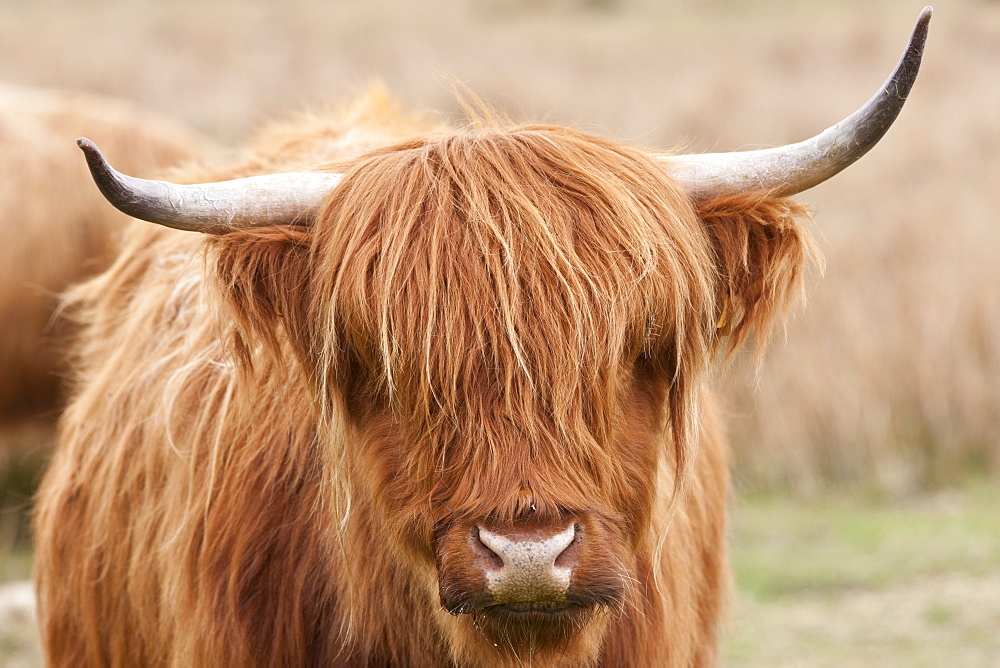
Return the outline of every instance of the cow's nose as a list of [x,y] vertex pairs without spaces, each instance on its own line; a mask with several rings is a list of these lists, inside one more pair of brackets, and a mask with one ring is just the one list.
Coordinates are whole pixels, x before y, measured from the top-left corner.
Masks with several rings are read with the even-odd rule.
[[483,566],[488,591],[491,595],[493,604],[528,610],[555,606],[566,601],[566,596],[582,538],[575,523],[565,529],[549,536],[541,532],[499,534],[478,526],[478,537],[482,547],[497,558],[485,562]]

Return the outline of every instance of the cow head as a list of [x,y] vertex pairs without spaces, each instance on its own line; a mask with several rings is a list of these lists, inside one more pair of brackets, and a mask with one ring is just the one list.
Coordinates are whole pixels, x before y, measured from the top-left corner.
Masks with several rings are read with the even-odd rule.
[[[915,77],[930,13],[924,12],[901,64],[876,96],[858,112],[813,139],[792,146],[726,155],[656,156],[573,130],[540,126],[478,129],[421,138],[368,153],[332,172],[269,175],[195,186],[139,181],[113,171],[91,144],[81,141],[98,184],[113,203],[134,216],[176,228],[213,233],[218,272],[246,348],[264,344],[278,355],[295,354],[312,381],[320,431],[329,461],[330,496],[342,519],[342,564],[351,595],[377,616],[379,604],[432,611],[433,625],[458,662],[483,662],[502,656],[588,664],[599,655],[603,633],[616,614],[645,614],[657,497],[682,494],[696,439],[699,378],[715,350],[740,343],[751,329],[765,329],[795,283],[808,244],[794,219],[802,210],[783,198],[826,180],[871,149],[893,121]],[[353,632],[362,636],[371,625],[359,622]]]
[[373,517],[409,565],[424,563],[426,595],[458,618],[441,623],[465,638],[453,646],[468,649],[476,638],[519,653],[574,646],[587,640],[585,656],[597,645],[598,631],[608,617],[594,613],[624,607],[649,527],[659,463],[666,457],[682,469],[688,457],[692,401],[690,386],[706,358],[716,319],[712,253],[706,232],[686,196],[649,156],[582,133],[549,126],[455,133],[378,151],[353,165],[312,225],[309,257],[312,325],[301,344],[313,352],[319,397],[328,402],[330,431],[348,424],[341,455],[352,499],[373,505],[361,518]]

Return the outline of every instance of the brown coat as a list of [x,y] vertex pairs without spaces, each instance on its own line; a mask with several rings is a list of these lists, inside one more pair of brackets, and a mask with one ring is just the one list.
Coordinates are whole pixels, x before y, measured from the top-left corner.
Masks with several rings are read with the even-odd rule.
[[0,238],[0,379],[0,423],[47,413],[50,419],[62,400],[59,376],[65,372],[62,360],[67,334],[65,324],[54,316],[59,294],[74,282],[97,273],[111,264],[127,217],[107,206],[80,160],[74,140],[85,133],[115,152],[124,168],[146,177],[207,152],[207,142],[183,127],[118,100],[78,92],[33,89],[0,84]]
[[[305,118],[263,136],[242,165],[191,179],[213,180],[327,164],[347,175],[310,226],[262,227],[213,236],[136,226],[124,251],[110,270],[72,291],[67,307],[85,327],[76,351],[78,388],[61,426],[61,446],[40,492],[37,522],[39,607],[46,649],[53,665],[231,666],[384,665],[688,666],[712,664],[728,580],[726,553],[727,451],[706,382],[712,359],[734,348],[754,329],[762,339],[795,287],[811,247],[796,220],[803,210],[785,200],[747,195],[694,205],[653,160],[638,150],[565,128],[496,126],[486,121],[455,131],[402,115],[377,94],[339,116]],[[449,614],[443,606],[450,595],[477,587],[459,538],[472,521],[513,522],[571,516],[585,529],[588,543],[572,581],[606,593],[605,602],[562,622],[501,620],[487,613]]]

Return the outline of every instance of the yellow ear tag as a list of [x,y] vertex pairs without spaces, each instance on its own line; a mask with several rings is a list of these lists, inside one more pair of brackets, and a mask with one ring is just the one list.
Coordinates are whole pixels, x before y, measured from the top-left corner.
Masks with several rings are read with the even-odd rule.
[[722,312],[716,326],[717,330],[722,330],[727,326],[728,314],[728,300],[724,303]]

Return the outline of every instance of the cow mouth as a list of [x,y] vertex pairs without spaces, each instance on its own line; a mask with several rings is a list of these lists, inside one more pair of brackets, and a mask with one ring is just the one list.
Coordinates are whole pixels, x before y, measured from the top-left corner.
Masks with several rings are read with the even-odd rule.
[[509,603],[489,606],[483,609],[482,613],[499,617],[506,617],[518,619],[525,619],[537,616],[543,619],[550,619],[561,616],[575,615],[584,612],[589,608],[578,605],[562,603]]
[[519,604],[511,603],[507,604],[492,606],[488,609],[497,609],[514,612],[530,612],[534,611],[547,612],[561,612],[566,610],[571,606],[562,604],[533,603]]
[[471,614],[471,620],[476,629],[490,640],[498,648],[512,650],[516,655],[525,652],[535,653],[561,647],[565,649],[572,640],[591,620],[596,611],[596,607],[562,603],[557,605],[543,604],[517,604],[489,605]]

